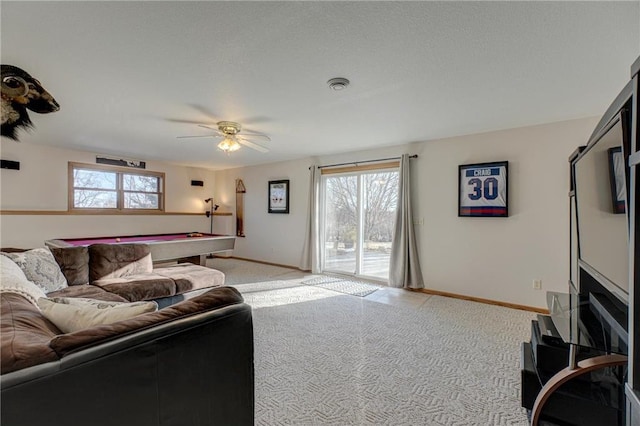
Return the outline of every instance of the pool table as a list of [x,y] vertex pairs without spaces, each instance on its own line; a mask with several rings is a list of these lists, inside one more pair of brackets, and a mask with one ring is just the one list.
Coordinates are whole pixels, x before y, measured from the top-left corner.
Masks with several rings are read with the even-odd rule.
[[156,262],[197,257],[199,265],[205,265],[207,254],[217,252],[225,251],[234,249],[235,243],[235,236],[190,232],[192,233],[181,233],[146,235],[80,238],[69,239],[65,238],[46,240],[45,245],[51,248],[75,246],[87,246],[93,244],[109,244],[138,243],[149,244],[153,261]]

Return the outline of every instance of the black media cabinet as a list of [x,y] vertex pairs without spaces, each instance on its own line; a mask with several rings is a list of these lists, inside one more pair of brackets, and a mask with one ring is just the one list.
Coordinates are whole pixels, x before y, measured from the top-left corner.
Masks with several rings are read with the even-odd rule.
[[[572,425],[581,426],[624,425],[624,384],[626,372],[626,366],[593,371],[571,380],[559,387],[546,402],[540,416],[540,425]],[[550,316],[539,315],[531,324],[531,341],[521,344],[521,404],[529,411],[533,410],[535,402],[543,388],[553,377],[568,366],[570,355],[570,345],[564,342],[557,330],[552,334],[546,334],[549,330],[544,324],[550,321]],[[587,360],[602,355],[602,351],[587,347],[576,347],[574,356],[577,361]]]
[[[637,167],[640,162],[640,56],[631,67],[631,79],[614,100],[599,122],[585,147],[579,147],[569,158],[571,174],[569,198],[570,224],[569,246],[570,252],[568,294],[548,294],[549,316],[541,315],[531,324],[531,341],[521,344],[521,405],[530,410],[532,426],[566,425],[585,426],[640,426],[640,264],[638,260],[640,252],[640,178]],[[614,220],[610,213],[617,214],[625,220],[629,248],[613,247],[611,241],[621,241],[623,232],[602,232],[585,239],[588,252],[577,243],[592,230],[610,230],[602,220]],[[600,208],[604,199],[602,187],[598,187],[597,198],[584,198],[585,176],[595,176],[595,183],[611,182],[613,210]],[[601,242],[608,249],[612,247],[616,250],[599,252],[609,254],[609,259],[629,259],[627,268],[615,262],[613,269],[594,262],[592,248]],[[592,173],[585,172],[589,164],[600,165],[608,153],[611,171],[608,180],[601,168]],[[585,200],[597,200],[599,210],[592,216],[585,216],[579,202]],[[620,209],[619,170],[623,170],[626,187],[625,209]],[[602,143],[622,135],[621,149]],[[615,163],[612,158],[615,151],[622,154],[622,163]],[[624,275],[628,276],[628,288],[624,287]],[[584,205],[588,214],[591,207],[588,202]]]
[[627,379],[627,364],[628,342],[627,323],[628,313],[625,306],[594,279],[586,266],[580,265],[578,269],[582,292],[570,284],[570,293],[547,293],[547,302],[550,315],[539,315],[531,324],[531,341],[521,344],[521,405],[529,411],[533,426],[557,425],[562,426],[624,426],[626,421],[625,408],[625,383]]

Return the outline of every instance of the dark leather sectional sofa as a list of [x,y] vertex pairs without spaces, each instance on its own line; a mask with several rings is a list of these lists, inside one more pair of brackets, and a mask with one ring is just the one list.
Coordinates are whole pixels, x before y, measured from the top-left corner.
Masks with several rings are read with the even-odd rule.
[[[37,307],[23,296],[13,293],[0,293],[1,387],[0,421],[3,426],[76,426],[127,426],[252,425],[254,421],[253,331],[251,308],[243,302],[242,296],[234,288],[219,286],[215,288],[201,288],[191,297],[153,312],[115,323],[97,326],[65,334],[43,316]],[[106,300],[124,297],[92,284],[75,284],[85,286],[82,296]],[[164,301],[178,296],[175,287],[165,286],[172,294],[161,296]],[[62,267],[68,282],[75,270]],[[60,263],[60,253],[55,257]]]

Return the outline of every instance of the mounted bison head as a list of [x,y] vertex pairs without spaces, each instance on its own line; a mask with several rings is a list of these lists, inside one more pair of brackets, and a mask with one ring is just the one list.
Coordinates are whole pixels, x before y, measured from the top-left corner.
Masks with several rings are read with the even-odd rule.
[[25,71],[17,67],[9,65],[0,65],[1,69],[1,97],[2,101],[1,120],[1,135],[9,138],[18,141],[17,133],[17,129],[21,127],[26,129],[34,127],[27,113],[27,109],[37,113],[48,113],[58,111],[60,107],[53,97],[41,86],[40,82],[32,77]]

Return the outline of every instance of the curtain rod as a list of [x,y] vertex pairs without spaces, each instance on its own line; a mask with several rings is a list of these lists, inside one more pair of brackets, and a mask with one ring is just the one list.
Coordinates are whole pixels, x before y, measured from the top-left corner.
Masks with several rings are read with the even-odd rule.
[[[347,165],[353,165],[357,166],[361,164],[386,161],[393,160],[399,160],[402,158],[400,157],[390,157],[392,158],[387,158],[372,160],[357,161],[351,162],[342,163],[320,166],[318,166],[318,170],[319,169],[342,166]],[[410,155],[409,158],[416,158],[419,156],[416,154],[412,155]]]

